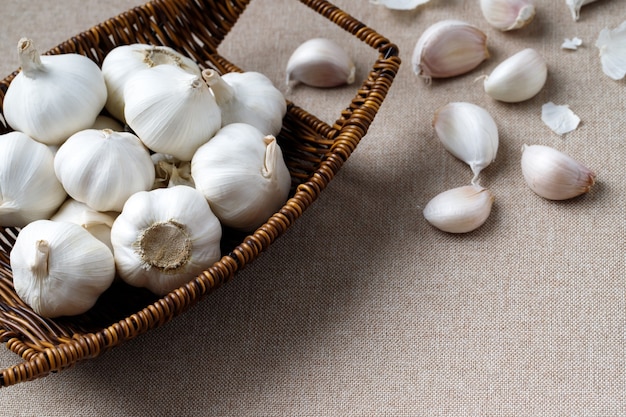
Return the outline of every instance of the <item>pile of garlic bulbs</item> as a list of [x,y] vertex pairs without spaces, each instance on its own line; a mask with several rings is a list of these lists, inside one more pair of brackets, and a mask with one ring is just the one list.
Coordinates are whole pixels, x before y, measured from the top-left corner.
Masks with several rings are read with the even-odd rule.
[[100,295],[111,285],[116,276],[131,286],[146,288],[157,295],[164,295],[191,280],[221,257],[220,241],[225,227],[249,233],[260,226],[287,201],[292,179],[276,139],[287,111],[285,98],[266,76],[255,71],[221,75],[212,70],[202,70],[200,65],[169,47],[138,44],[115,47],[104,59],[101,67],[80,54],[40,55],[29,39],[21,39],[17,47],[22,69],[10,85],[4,100],[4,116],[13,131],[0,137],[0,226],[21,228],[10,256],[14,287],[18,296],[40,315],[50,318],[81,314],[92,308]]

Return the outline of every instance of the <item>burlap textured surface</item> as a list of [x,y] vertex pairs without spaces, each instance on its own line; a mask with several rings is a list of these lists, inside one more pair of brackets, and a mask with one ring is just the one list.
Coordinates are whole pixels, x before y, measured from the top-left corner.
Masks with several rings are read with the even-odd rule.
[[[335,4],[398,44],[404,63],[367,136],[312,208],[265,254],[233,280],[177,319],[101,356],[54,375],[0,390],[0,414],[10,416],[525,416],[626,416],[626,305],[624,271],[626,196],[626,109],[624,80],[615,81],[602,74],[595,41],[602,27],[616,28],[626,17],[624,0],[601,0],[583,8],[580,21],[574,23],[563,0],[537,0],[537,17],[528,28],[506,34],[489,27],[480,12],[477,0],[435,0],[411,12],[391,11],[363,0],[335,0]],[[371,50],[293,0],[254,0],[222,47],[223,54],[245,69],[264,72],[296,103],[331,124],[354,95],[354,86],[328,90],[297,87],[288,91],[284,85],[286,58],[305,39],[324,35],[345,45],[358,65],[357,79],[362,79],[372,62]],[[493,212],[484,226],[468,235],[450,235],[434,229],[422,218],[421,209],[435,194],[470,182],[470,169],[445,151],[437,140],[431,124],[435,109],[451,101],[469,101],[487,108],[499,125],[500,145],[496,161],[483,172],[480,182],[497,196]],[[140,3],[136,0],[84,1],[1,0],[0,71],[4,76],[18,67],[14,47],[21,36],[31,37],[43,51],[105,19]],[[466,76],[426,84],[412,73],[410,60],[417,37],[433,22],[453,18],[475,24],[487,33],[491,58]],[[522,144],[545,144],[566,152],[597,171],[599,181],[588,195],[564,203],[540,199],[527,187],[521,175],[520,158]],[[490,72],[502,59],[526,47],[533,47],[548,60],[549,76],[545,88],[531,100],[517,104],[498,103],[485,95],[477,78]],[[576,131],[558,137],[541,120],[541,105],[549,101],[568,105],[583,120]],[[584,43],[576,52],[561,49],[562,40],[578,35]],[[19,363],[18,355],[1,348],[0,367]]]

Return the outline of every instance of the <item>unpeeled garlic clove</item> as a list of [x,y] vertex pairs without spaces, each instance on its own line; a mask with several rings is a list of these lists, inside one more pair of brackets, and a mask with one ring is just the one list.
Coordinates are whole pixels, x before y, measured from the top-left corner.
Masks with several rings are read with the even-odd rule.
[[480,0],[480,5],[482,13],[489,24],[498,29],[504,31],[519,29],[528,25],[533,19],[535,15],[535,8],[532,0]]
[[432,123],[438,137],[445,148],[456,157],[462,160],[469,165],[474,175],[472,184],[476,183],[479,175],[482,170],[495,160],[499,142],[499,138],[497,126],[491,115],[483,108],[472,103],[464,102],[451,102],[438,109]]
[[522,149],[521,166],[525,181],[532,190],[541,197],[552,200],[566,200],[587,193],[595,183],[596,174],[581,163],[566,154],[548,146],[540,145],[524,145]]
[[484,224],[490,214],[495,197],[491,191],[478,185],[470,185],[455,188],[442,192],[429,201],[423,210],[423,215],[428,222],[435,227],[443,231],[451,233],[466,233],[474,230]]
[[595,45],[599,50],[599,54],[603,72],[608,76],[614,80],[620,80],[626,76],[626,21],[623,21],[617,28],[613,29],[605,28],[600,31]]
[[582,7],[583,6],[594,2],[598,0],[565,0],[565,2],[569,9],[571,13],[572,17],[574,21],[578,21],[580,17],[580,11]]
[[445,78],[452,77],[469,72],[490,56],[486,45],[487,37],[485,33],[476,27],[462,21],[454,20],[443,20],[432,25],[424,31],[418,40],[414,49],[412,59],[413,72],[429,81],[432,78]]
[[314,87],[324,88],[340,86],[346,84],[354,83],[356,67],[353,61],[342,47],[332,40],[323,38],[314,38],[303,43],[295,49],[288,61],[286,70],[288,86],[291,82],[299,82]]
[[388,8],[394,10],[412,10],[416,8],[421,5],[428,3],[431,0],[370,0],[370,3],[377,5],[382,5]]
[[547,79],[547,65],[543,57],[535,50],[531,48],[526,48],[509,57],[499,64],[484,80],[484,89],[487,94],[493,98],[500,101],[512,103],[524,101],[529,99],[536,95],[543,87]]

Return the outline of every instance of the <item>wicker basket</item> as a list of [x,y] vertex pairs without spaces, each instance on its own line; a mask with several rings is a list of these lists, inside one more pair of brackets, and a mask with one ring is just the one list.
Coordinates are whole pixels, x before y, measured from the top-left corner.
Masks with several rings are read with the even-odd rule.
[[[156,297],[146,291],[117,283],[101,296],[95,307],[83,315],[52,320],[38,316],[16,296],[12,284],[9,255],[19,229],[7,227],[0,232],[0,339],[9,349],[22,357],[23,361],[0,372],[0,387],[31,380],[68,368],[83,360],[96,357],[120,344],[167,322],[193,305],[255,259],[295,222],[326,187],[366,133],[387,94],[400,65],[397,47],[379,34],[325,0],[299,0],[311,9],[358,38],[374,49],[372,68],[354,98],[331,127],[291,102],[278,139],[292,175],[292,188],[290,198],[283,207],[251,235],[225,231],[222,243],[223,257],[191,282],[161,298]],[[237,66],[218,54],[217,48],[251,0],[157,0],[123,13],[72,38],[52,49],[49,54],[77,52],[101,63],[107,52],[119,45],[138,42],[170,46],[190,56],[204,67],[211,66],[222,72],[241,71]],[[17,72],[0,81],[0,102],[4,97],[8,86]]]

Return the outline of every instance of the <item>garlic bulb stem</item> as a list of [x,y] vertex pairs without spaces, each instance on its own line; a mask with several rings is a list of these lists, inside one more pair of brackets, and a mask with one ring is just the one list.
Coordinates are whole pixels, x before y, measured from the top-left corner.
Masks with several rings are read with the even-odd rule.
[[37,280],[41,280],[45,278],[48,274],[48,261],[49,257],[50,249],[49,243],[45,240],[38,240],[36,243],[36,249],[34,261],[33,265],[31,267],[33,274]]
[[35,48],[32,41],[29,39],[23,38],[19,40],[17,48],[19,60],[24,75],[31,78],[36,78],[37,72],[45,70],[39,54]]
[[212,69],[206,69],[202,71],[202,76],[209,86],[213,92],[217,103],[219,106],[223,106],[231,101],[235,96],[235,92],[233,88],[227,83],[222,79],[218,72]]

